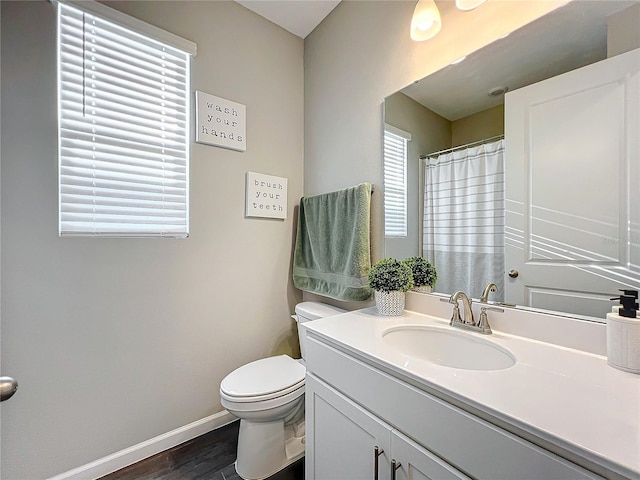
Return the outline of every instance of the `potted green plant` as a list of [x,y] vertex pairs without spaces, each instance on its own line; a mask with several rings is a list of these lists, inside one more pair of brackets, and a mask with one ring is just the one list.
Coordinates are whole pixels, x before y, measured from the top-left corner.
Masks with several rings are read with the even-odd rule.
[[421,293],[430,293],[437,280],[437,272],[435,267],[426,259],[422,257],[410,257],[401,261],[411,269],[414,283],[412,290],[413,291]]
[[404,309],[405,297],[405,292],[413,287],[413,280],[411,270],[407,265],[393,258],[386,258],[373,265],[368,276],[369,286],[374,289],[376,304],[378,311],[381,315],[392,316],[401,315]]

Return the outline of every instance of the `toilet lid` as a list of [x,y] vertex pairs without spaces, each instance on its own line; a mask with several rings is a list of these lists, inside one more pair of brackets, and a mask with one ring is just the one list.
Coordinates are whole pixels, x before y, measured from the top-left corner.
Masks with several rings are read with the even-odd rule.
[[238,368],[223,379],[220,386],[220,391],[228,396],[239,398],[247,398],[283,395],[298,388],[303,385],[306,371],[305,367],[297,361],[286,355],[265,358],[255,361]]

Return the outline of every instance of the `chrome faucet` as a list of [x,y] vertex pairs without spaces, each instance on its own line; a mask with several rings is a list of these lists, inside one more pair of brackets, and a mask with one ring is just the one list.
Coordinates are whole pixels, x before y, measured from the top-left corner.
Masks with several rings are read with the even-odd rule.
[[[461,291],[457,291],[449,298],[448,302],[454,305],[453,311],[450,323],[451,326],[474,331],[484,334],[491,334],[492,332],[488,321],[487,310],[499,312],[505,311],[500,308],[488,306],[481,307],[481,311],[480,320],[476,323],[471,306],[472,302],[465,293]],[[462,298],[463,308],[463,315],[461,319],[458,300]],[[484,292],[488,295],[488,291],[495,291],[490,289],[491,283]],[[442,301],[446,301],[444,298]]]
[[480,299],[480,303],[488,303],[488,299],[490,292],[497,292],[498,290],[497,286],[493,283],[489,283],[485,288],[483,293]]
[[[454,307],[450,325],[455,326],[465,325],[468,326],[475,326],[476,324],[471,307],[472,302],[463,291],[457,291],[449,298],[449,303],[453,303]],[[462,318],[460,316],[458,301],[461,297],[464,311]]]

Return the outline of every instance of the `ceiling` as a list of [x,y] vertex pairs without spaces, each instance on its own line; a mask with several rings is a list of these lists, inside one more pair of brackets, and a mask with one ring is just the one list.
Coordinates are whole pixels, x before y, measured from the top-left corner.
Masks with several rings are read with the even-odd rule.
[[[503,103],[503,95],[490,96],[489,91],[502,87],[512,90],[537,82],[606,58],[607,17],[628,7],[639,0],[573,0],[564,6],[467,57],[460,63],[451,65],[405,88],[402,92],[442,116],[452,121]],[[234,0],[238,3],[303,39],[339,4],[341,0]]]
[[340,0],[235,0],[240,4],[297,36],[304,39],[340,2]]
[[507,87],[511,91],[607,58],[607,17],[638,2],[624,0],[588,1],[575,0],[529,24],[467,57],[460,63],[452,64],[405,88],[402,92],[441,116],[453,121],[503,103],[503,95],[490,96],[488,91],[500,87]]

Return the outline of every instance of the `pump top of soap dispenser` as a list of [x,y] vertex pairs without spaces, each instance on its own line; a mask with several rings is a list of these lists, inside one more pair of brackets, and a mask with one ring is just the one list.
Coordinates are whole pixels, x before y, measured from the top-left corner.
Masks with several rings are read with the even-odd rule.
[[610,300],[619,300],[620,304],[619,315],[623,317],[632,318],[636,318],[639,307],[638,302],[638,290],[627,290],[619,289],[622,293],[619,297],[615,297]]

